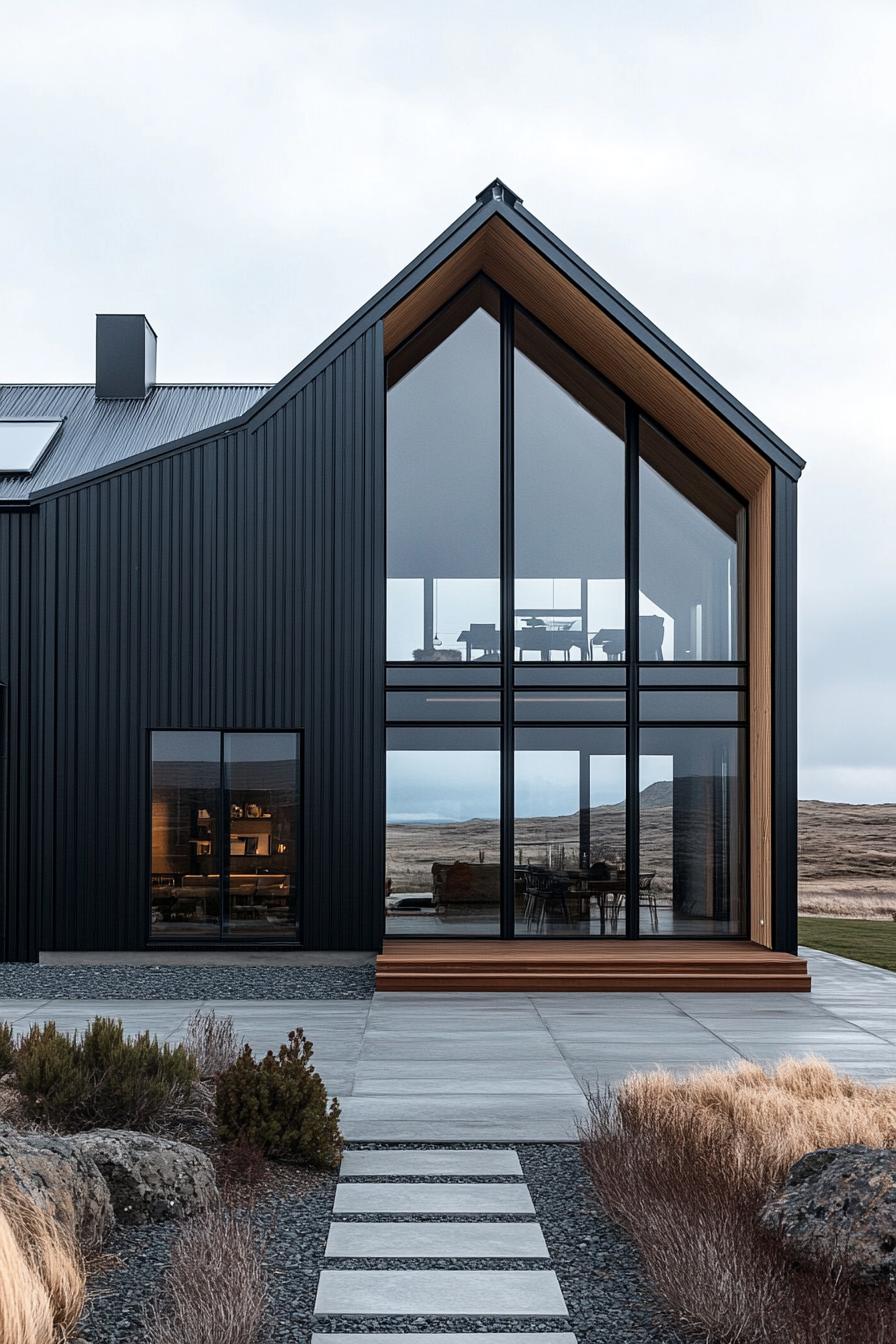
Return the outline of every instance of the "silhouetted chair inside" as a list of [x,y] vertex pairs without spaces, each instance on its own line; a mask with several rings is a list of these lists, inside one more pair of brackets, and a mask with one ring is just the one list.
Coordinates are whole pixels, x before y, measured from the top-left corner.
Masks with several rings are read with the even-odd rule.
[[654,932],[658,932],[658,907],[656,894],[652,887],[655,872],[640,873],[639,882],[639,905],[648,908],[650,913],[651,928]]
[[533,928],[539,933],[544,927],[550,912],[556,909],[568,925],[572,923],[566,896],[570,883],[568,879],[561,877],[546,870],[529,867],[523,870],[526,903],[525,912],[527,931]]

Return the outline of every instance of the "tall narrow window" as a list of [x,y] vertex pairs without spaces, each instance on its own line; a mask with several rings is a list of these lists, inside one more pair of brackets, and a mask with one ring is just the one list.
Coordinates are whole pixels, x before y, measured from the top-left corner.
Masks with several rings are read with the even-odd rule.
[[500,736],[498,727],[390,727],[387,740],[386,927],[387,934],[494,935],[500,931]]
[[640,660],[645,661],[726,661],[744,658],[742,597],[746,511],[742,504],[712,477],[646,421],[640,423],[639,545],[640,555]]
[[152,733],[152,845],[151,910],[153,935],[218,938],[220,926],[221,820],[220,734],[216,732],[184,731],[161,731]]
[[476,281],[389,360],[387,376],[387,658],[391,661],[439,662],[496,661],[500,658],[500,338],[498,294],[486,281]]
[[623,403],[604,383],[544,330],[521,314],[515,321],[514,427],[515,555],[515,656],[522,661],[621,660],[625,649],[625,466]]
[[266,732],[155,731],[151,737],[152,829],[151,917],[153,936],[161,938],[265,940],[297,936],[299,762],[297,733]]
[[298,829],[296,735],[288,733],[227,733],[224,740],[224,786],[229,808],[229,866],[225,929],[231,934],[254,938],[295,934]]
[[640,735],[640,878],[642,886],[641,933],[691,936],[745,934],[744,823],[740,761],[742,730],[735,727],[705,726],[642,727]]
[[625,729],[619,728],[572,726],[517,728],[515,738],[514,906],[516,935],[581,937],[626,933],[626,801]]

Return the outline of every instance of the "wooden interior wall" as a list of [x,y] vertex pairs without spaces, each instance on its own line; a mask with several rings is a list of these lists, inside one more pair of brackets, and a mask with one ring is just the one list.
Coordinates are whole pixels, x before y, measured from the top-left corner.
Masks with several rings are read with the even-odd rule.
[[606,377],[747,500],[749,508],[748,585],[749,597],[750,825],[751,938],[765,946],[772,946],[772,892],[771,635],[772,469],[767,460],[545,258],[500,219],[494,217],[449,259],[388,314],[383,322],[385,354],[390,353],[477,272],[485,273]]

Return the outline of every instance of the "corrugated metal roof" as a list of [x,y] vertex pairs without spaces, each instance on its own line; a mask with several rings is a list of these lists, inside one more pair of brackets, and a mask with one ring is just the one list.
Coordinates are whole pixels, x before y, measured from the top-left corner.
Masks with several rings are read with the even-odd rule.
[[92,384],[62,385],[0,385],[0,418],[65,418],[62,430],[31,476],[0,476],[0,500],[25,500],[33,492],[101,468],[244,414],[268,389],[268,385],[205,385],[159,384],[144,401],[128,400],[116,401],[96,400]]

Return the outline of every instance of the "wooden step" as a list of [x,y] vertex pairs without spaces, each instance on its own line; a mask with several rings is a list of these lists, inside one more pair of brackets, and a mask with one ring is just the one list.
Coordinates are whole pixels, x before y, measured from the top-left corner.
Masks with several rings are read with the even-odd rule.
[[599,972],[573,969],[563,972],[537,972],[499,971],[493,970],[476,972],[422,972],[412,970],[376,973],[376,989],[382,991],[410,990],[419,991],[522,991],[659,992],[663,991],[744,992],[807,991],[812,988],[808,974],[751,974],[668,972]]
[[701,944],[686,940],[589,942],[470,940],[390,940],[376,961],[376,989],[392,991],[529,991],[652,992],[663,991],[744,992],[807,991],[812,987],[804,958],[770,950],[750,942],[721,942]]

